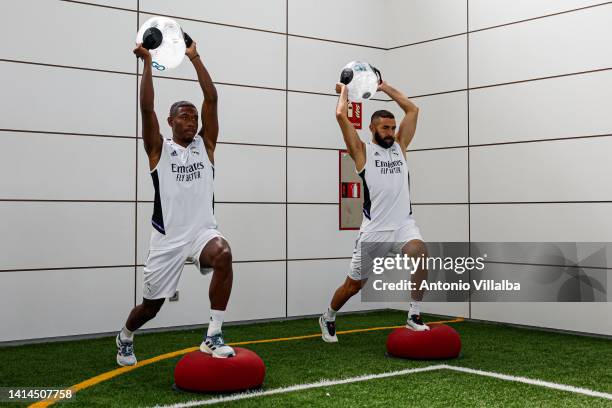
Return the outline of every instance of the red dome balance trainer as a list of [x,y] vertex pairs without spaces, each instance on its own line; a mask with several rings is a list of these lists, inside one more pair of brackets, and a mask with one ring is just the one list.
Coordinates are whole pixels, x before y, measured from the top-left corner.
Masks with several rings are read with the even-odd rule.
[[405,328],[400,328],[396,329],[388,336],[386,345],[387,351],[391,356],[412,359],[448,359],[458,357],[461,350],[461,340],[459,335],[452,327],[445,325],[433,326],[429,331],[415,331]]
[[229,392],[245,390],[259,387],[263,384],[266,369],[263,360],[255,353],[247,349],[235,347],[236,356],[228,358],[214,358],[210,355],[200,351],[196,351],[186,354],[176,365],[174,374],[175,384],[180,390],[199,392]]

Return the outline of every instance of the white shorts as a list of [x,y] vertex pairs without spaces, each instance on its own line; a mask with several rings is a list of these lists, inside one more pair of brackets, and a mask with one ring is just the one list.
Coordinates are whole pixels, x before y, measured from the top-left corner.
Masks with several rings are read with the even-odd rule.
[[362,260],[361,248],[363,242],[379,242],[386,246],[383,248],[377,247],[376,251],[382,251],[389,254],[400,254],[405,244],[412,240],[423,240],[418,227],[412,218],[410,223],[394,231],[382,231],[360,232],[356,241],[348,273],[348,277],[357,281],[368,279],[369,271],[362,272],[361,268]]
[[201,273],[205,274],[210,272],[213,268],[207,267],[201,268],[199,262],[199,257],[206,244],[211,240],[217,237],[224,238],[218,230],[214,229],[208,229],[203,231],[195,238],[190,242],[178,247],[167,249],[156,249],[150,250],[144,269],[143,293],[143,297],[147,299],[158,299],[171,297],[175,294],[184,266],[187,261],[192,261],[196,267]]

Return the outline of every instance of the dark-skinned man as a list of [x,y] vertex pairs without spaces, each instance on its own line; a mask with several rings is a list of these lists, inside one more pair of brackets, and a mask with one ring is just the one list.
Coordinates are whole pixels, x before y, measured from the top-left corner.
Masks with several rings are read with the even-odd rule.
[[192,261],[204,275],[212,270],[209,296],[211,309],[208,329],[200,346],[201,351],[223,358],[235,356],[234,350],[225,344],[222,333],[222,323],[231,291],[233,278],[231,249],[226,239],[219,233],[213,211],[214,154],[219,130],[217,111],[217,91],[194,43],[185,52],[195,69],[204,98],[201,110],[202,128],[198,131],[199,114],[194,104],[186,101],[175,102],[170,108],[167,120],[172,130],[171,139],[161,136],[158,120],[154,108],[154,93],[150,53],[140,43],[134,50],[134,54],[144,62],[140,93],[140,106],[142,118],[142,136],[155,192],[149,253],[144,268],[143,291],[143,302],[131,311],[124,326],[116,338],[117,348],[117,363],[123,366],[137,364],[134,352],[134,332],[157,315],[166,298],[174,295],[186,261]]

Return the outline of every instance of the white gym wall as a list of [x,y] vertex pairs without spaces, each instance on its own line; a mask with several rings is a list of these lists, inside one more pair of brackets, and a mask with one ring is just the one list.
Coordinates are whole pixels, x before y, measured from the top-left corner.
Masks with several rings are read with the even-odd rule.
[[[2,250],[0,260],[0,325],[0,341],[7,341],[116,331],[133,305],[141,300],[142,267],[147,256],[153,193],[145,155],[139,138],[138,81],[136,60],[131,52],[137,26],[152,14],[173,15],[194,38],[218,88],[220,97],[220,142],[216,155],[216,216],[233,249],[235,278],[228,314],[229,321],[277,318],[317,313],[325,308],[334,287],[344,278],[356,233],[337,231],[338,148],[343,147],[335,123],[333,86],[344,63],[357,57],[377,62],[384,71],[385,51],[297,37],[312,36],[313,11],[324,12],[322,1],[314,11],[310,2],[278,0],[188,1],[165,2],[160,0],[79,2],[23,0],[3,4],[3,13],[7,21],[0,29],[0,34],[9,39],[20,33],[19,41],[3,43],[0,49],[0,79],[3,92],[0,140]],[[208,282],[192,266],[186,266],[179,289],[179,302],[168,302],[146,329],[206,323],[208,314]],[[171,103],[184,98],[200,105],[202,97],[192,68],[187,61],[179,69],[159,74],[155,80],[156,106],[164,135],[170,135],[164,119]],[[327,32],[315,33],[323,39],[335,39],[331,34],[340,32],[330,20]],[[376,12],[372,1],[362,1],[368,16]],[[345,310],[363,308],[356,298]],[[288,18],[293,35],[286,35]]]
[[[0,36],[17,40],[0,44],[0,88],[3,92],[0,121],[0,247],[0,341],[8,341],[117,331],[133,304],[140,302],[142,266],[147,254],[153,193],[139,130],[137,63],[131,52],[137,26],[152,14],[174,16],[193,37],[219,89],[221,130],[217,152],[215,214],[234,251],[235,282],[227,318],[232,321],[289,317],[320,313],[347,271],[356,231],[338,231],[338,152],[344,145],[335,121],[333,86],[344,63],[354,59],[366,59],[381,69],[384,77],[414,98],[421,109],[419,127],[409,155],[415,216],[427,241],[612,241],[611,170],[605,160],[609,137],[576,139],[581,136],[612,133],[609,93],[612,71],[575,73],[612,67],[610,47],[612,4],[494,28],[488,28],[604,2],[476,0],[468,0],[205,0],[121,0],[107,1],[15,0],[3,3]],[[427,304],[428,311],[548,327],[612,334],[609,304],[456,304]],[[168,303],[146,329],[205,323],[208,315],[208,280],[187,265],[179,289],[180,301]],[[188,61],[176,70],[158,74],[155,80],[156,107],[164,135],[170,135],[164,120],[171,103],[182,98],[200,104],[202,96]],[[364,126],[373,110],[386,108],[400,114],[393,103],[382,100],[364,103]],[[344,311],[380,307],[353,299]],[[504,144],[556,138],[567,140]]]
[[[580,241],[612,242],[612,164],[607,153],[612,151],[612,103],[609,98],[612,81],[612,4],[597,5],[604,1],[510,1],[470,0],[470,31],[550,14],[554,15],[470,34],[470,87],[485,87],[470,91],[470,143],[474,145],[492,144],[470,148],[470,202],[483,203],[471,206],[471,240],[476,241]],[[536,304],[472,304],[472,317],[594,333],[612,334],[612,303],[540,303]],[[527,143],[499,144],[518,141]],[[608,269],[608,281],[612,277]],[[612,287],[608,282],[608,294]]]
[[[456,240],[514,242],[608,242],[612,240],[612,167],[608,154],[612,149],[612,103],[609,96],[612,83],[612,5],[602,1],[491,0],[415,1],[391,0],[390,9],[395,19],[394,34],[389,35],[388,78],[412,95],[422,110],[421,120],[409,156],[415,216],[427,241]],[[427,305],[430,311],[452,311],[467,305],[463,314],[472,318],[612,335],[612,305],[608,303],[472,303],[471,305],[443,304]],[[509,277],[514,267],[507,265]]]

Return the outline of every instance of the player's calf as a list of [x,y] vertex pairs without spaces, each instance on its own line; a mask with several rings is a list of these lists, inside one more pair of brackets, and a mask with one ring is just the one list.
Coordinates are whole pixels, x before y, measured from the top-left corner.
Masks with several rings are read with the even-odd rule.
[[[128,366],[135,365],[137,361],[134,351],[134,332],[148,321],[154,318],[161,308],[165,300],[164,298],[158,299],[150,299],[144,298],[143,303],[133,308],[129,315],[125,325],[116,337],[117,354],[116,359],[118,364],[122,366]],[[126,327],[131,327],[133,331],[130,330]]]

